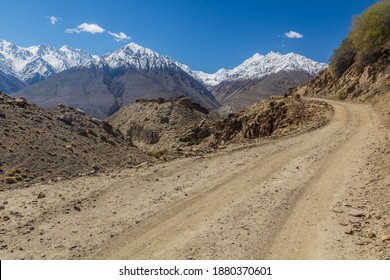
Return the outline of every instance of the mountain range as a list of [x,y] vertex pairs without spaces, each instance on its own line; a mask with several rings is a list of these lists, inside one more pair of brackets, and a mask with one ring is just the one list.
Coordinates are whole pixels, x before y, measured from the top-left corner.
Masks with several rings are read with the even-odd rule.
[[58,49],[51,46],[39,45],[25,48],[16,45],[4,40],[0,40],[0,79],[3,77],[9,77],[12,82],[6,83],[2,82],[0,85],[2,89],[8,92],[12,92],[45,79],[58,73],[81,65],[85,62],[92,59],[94,56],[86,52],[79,49],[74,49],[65,45]]
[[42,45],[24,48],[3,40],[0,43],[0,89],[17,96],[23,95],[31,102],[49,108],[54,108],[59,102],[83,109],[87,113],[97,117],[107,117],[126,105],[138,99],[174,98],[183,95],[191,97],[193,101],[209,108],[216,108],[223,104],[239,109],[268,96],[285,92],[288,88],[296,86],[310,80],[327,65],[293,53],[284,55],[272,52],[266,55],[256,54],[231,70],[223,68],[212,74],[196,71],[181,63],[136,44],[132,43],[104,56],[97,56],[81,50],[64,46],[58,49]]

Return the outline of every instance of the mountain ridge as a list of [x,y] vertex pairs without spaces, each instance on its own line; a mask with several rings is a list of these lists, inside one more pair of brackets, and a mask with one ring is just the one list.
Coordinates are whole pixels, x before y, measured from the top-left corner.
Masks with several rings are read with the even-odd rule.
[[325,68],[327,64],[314,61],[301,55],[294,53],[283,54],[276,52],[271,52],[265,55],[256,53],[242,63],[232,69],[221,68],[216,72],[211,74],[201,71],[194,70],[185,64],[174,60],[167,56],[161,55],[154,51],[132,42],[112,52],[102,56],[93,55],[83,50],[64,45],[58,49],[48,45],[35,45],[28,47],[22,47],[5,40],[0,40],[0,69],[4,74],[14,76],[27,86],[56,74],[74,67],[92,67],[103,68],[108,67],[112,69],[125,68],[133,67],[142,70],[165,69],[177,67],[181,69],[194,78],[209,87],[214,86],[224,81],[228,81],[250,79],[259,79],[265,76],[283,71],[303,71],[314,75]]
[[239,109],[272,95],[279,95],[285,92],[291,87],[297,86],[310,79],[327,65],[294,53],[284,54],[271,52],[266,55],[255,54],[233,69],[221,69],[212,75],[191,69],[186,65],[132,42],[110,53],[100,56],[93,55],[79,49],[74,49],[65,45],[58,49],[51,46],[40,45],[24,48],[3,40],[0,44],[0,87],[13,95],[23,95],[31,101],[48,108],[54,108],[59,102],[76,107],[80,106],[83,110],[97,117],[106,117],[137,99],[175,98],[182,95],[191,97],[193,101],[211,109],[226,105]]
[[12,94],[25,96],[29,101],[48,108],[54,108],[59,102],[83,109],[87,113],[100,118],[108,117],[124,106],[139,99],[175,98],[183,95],[191,98],[194,102],[211,109],[221,106],[215,98],[203,84],[196,80],[176,65],[174,61],[167,56],[163,56],[149,49],[140,46],[134,43],[130,43],[114,52],[101,57],[93,57],[78,67],[74,67]]
[[247,59],[242,63],[232,69],[221,68],[217,72],[210,74],[200,71],[190,69],[187,65],[179,64],[182,69],[205,84],[209,87],[216,86],[222,82],[229,81],[243,80],[260,79],[269,75],[284,71],[302,71],[314,76],[327,67],[327,64],[314,61],[301,55],[294,53],[283,54],[276,52],[271,52],[266,55],[263,55],[256,53],[251,57]]
[[80,65],[88,60],[92,59],[93,55],[80,49],[74,49],[66,45],[65,45],[58,49],[51,46],[41,45],[36,45],[28,47],[21,47],[5,40],[0,40],[0,70],[6,74],[13,76],[26,85],[30,85],[36,82],[44,79],[63,71]]

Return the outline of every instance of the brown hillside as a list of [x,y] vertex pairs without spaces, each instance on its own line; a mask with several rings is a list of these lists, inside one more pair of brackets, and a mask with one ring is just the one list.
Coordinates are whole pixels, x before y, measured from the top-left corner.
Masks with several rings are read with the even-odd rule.
[[260,101],[236,114],[229,115],[229,118],[218,123],[215,128],[215,144],[241,141],[245,139],[251,139],[269,137],[277,137],[296,134],[306,131],[321,127],[329,122],[332,114],[332,109],[330,105],[324,102],[320,101],[307,100],[300,98],[300,95],[285,95],[284,97],[274,96],[262,101]]
[[0,92],[0,190],[10,187],[20,186],[43,181],[54,181],[125,165],[135,165],[148,160],[148,157],[126,141],[121,133],[106,122],[86,116],[83,112],[64,105],[59,105],[55,111],[49,111],[32,104],[28,104],[24,98],[15,99]]
[[294,93],[312,97],[323,97],[334,98],[342,100],[353,100],[359,102],[367,102],[373,105],[381,115],[383,122],[386,126],[390,127],[390,45],[389,43],[377,61],[365,67],[363,71],[359,71],[353,66],[348,69],[339,79],[333,77],[328,68],[322,72],[313,80],[300,87],[297,88],[292,91]]

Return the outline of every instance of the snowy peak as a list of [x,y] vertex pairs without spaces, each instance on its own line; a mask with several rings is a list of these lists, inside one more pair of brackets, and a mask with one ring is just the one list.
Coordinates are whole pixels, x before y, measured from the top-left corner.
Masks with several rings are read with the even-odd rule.
[[271,52],[264,56],[257,53],[252,56],[236,67],[230,70],[222,68],[213,74],[209,74],[199,71],[187,70],[190,68],[181,68],[185,71],[208,86],[214,86],[224,81],[259,79],[269,75],[284,71],[294,71],[305,72],[311,75],[315,75],[328,66],[324,63],[319,63],[300,55],[293,53],[289,53],[285,55],[275,52]]
[[74,49],[65,45],[58,49],[51,46],[40,45],[28,47],[20,47],[10,42],[4,40],[0,40],[0,71],[7,75],[13,76],[25,83],[30,84],[71,68],[75,67],[100,68],[98,69],[107,68],[114,69],[125,68],[136,69],[146,71],[181,69],[197,80],[208,86],[214,86],[224,81],[258,79],[282,71],[298,71],[305,72],[313,76],[326,67],[326,64],[316,62],[305,57],[294,53],[284,54],[271,52],[266,55],[255,54],[233,69],[225,69],[223,68],[212,74],[192,70],[186,65],[174,61],[170,58],[159,54],[149,49],[134,43],[130,43],[113,52],[101,57],[92,55],[89,53],[79,49]]
[[21,47],[4,40],[0,40],[0,69],[7,74],[14,76],[24,82],[32,83],[73,67],[80,65],[86,61],[91,59],[92,55],[84,51],[64,46],[57,50],[57,49],[51,46],[39,45],[27,47]]
[[124,67],[126,68],[130,67],[142,70],[164,69],[171,68],[177,68],[176,64],[172,61],[169,57],[163,56],[147,48],[145,48],[134,43],[130,43],[116,51],[107,55],[103,57],[104,60],[110,68],[115,69]]

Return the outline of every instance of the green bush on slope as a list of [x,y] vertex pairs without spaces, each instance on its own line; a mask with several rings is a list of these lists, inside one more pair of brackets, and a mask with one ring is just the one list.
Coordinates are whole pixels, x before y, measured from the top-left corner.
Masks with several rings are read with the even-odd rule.
[[390,0],[384,0],[375,4],[370,7],[360,15],[355,17],[353,21],[352,28],[347,38],[343,42],[339,48],[335,50],[330,60],[330,70],[334,76],[339,77],[352,65],[354,64],[358,70],[362,70],[364,67],[373,62],[379,57],[386,43],[390,41]]

